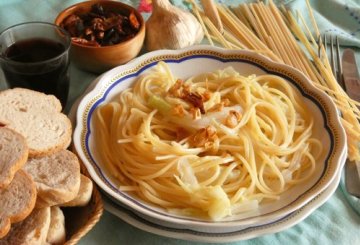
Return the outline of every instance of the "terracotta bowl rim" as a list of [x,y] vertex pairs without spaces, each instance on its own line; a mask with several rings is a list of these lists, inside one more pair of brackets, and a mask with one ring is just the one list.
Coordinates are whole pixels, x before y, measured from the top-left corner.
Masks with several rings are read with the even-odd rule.
[[[71,39],[71,45],[73,45],[80,48],[83,48],[91,50],[101,49],[101,50],[118,48],[127,44],[133,42],[139,38],[144,33],[145,29],[145,22],[143,17],[139,11],[134,8],[134,7],[124,3],[110,0],[89,0],[91,1],[86,1],[77,3],[70,6],[66,8],[60,12],[59,13],[55,19],[54,24],[60,27],[60,23],[69,15],[70,14],[66,13],[73,9],[79,8],[79,6],[85,6],[90,5],[101,2],[106,4],[108,3],[112,3],[119,6],[120,7],[126,7],[134,11],[134,12],[139,19],[141,25],[140,29],[136,34],[136,35],[129,39],[125,41],[121,42],[117,44],[105,46],[96,47],[84,45],[76,43],[74,43]],[[65,16],[62,18],[59,17]]]

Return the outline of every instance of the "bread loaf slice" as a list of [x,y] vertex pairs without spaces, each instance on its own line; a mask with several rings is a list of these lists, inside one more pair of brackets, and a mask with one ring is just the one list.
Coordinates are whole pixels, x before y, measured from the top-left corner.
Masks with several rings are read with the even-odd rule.
[[86,176],[81,174],[81,181],[79,191],[76,197],[72,200],[63,204],[60,205],[64,207],[82,206],[86,206],[89,202],[91,198],[93,189],[93,184],[91,180],[87,177]]
[[6,218],[0,217],[0,239],[7,235],[10,229],[11,225],[10,219]]
[[53,206],[52,208],[51,206],[51,218],[50,225],[47,236],[46,241],[47,243],[55,245],[58,244],[64,244],[66,238],[65,221],[65,217],[61,209],[57,206]]
[[27,171],[33,178],[36,184],[37,191],[38,193],[36,207],[41,207],[58,205],[69,201],[75,198],[79,190],[80,184],[80,165],[77,156],[73,153],[67,150],[62,150],[46,156],[33,158],[29,158],[23,169]]
[[25,136],[27,143],[29,147],[29,156],[32,157],[47,155],[62,149],[66,149],[70,145],[71,137],[72,127],[66,115],[58,113],[54,114],[28,114],[17,114],[14,119],[9,125],[5,126],[16,131]]
[[9,229],[10,223],[15,223],[23,220],[30,214],[33,209],[35,205],[36,197],[36,187],[34,182],[30,176],[26,172],[22,170],[18,170],[15,175],[12,181],[6,189],[1,189],[0,192],[0,234],[4,235],[8,232],[3,232]]
[[18,170],[26,163],[28,156],[28,147],[25,138],[20,134],[10,129],[4,127],[0,127],[0,189],[4,189],[9,185],[13,178],[17,170]]
[[12,129],[23,135],[26,139],[29,147],[29,156],[39,156],[46,155],[61,149],[65,149],[69,146],[71,139],[72,126],[70,121],[64,114],[60,113],[61,109],[61,105],[59,101],[55,96],[49,95],[26,89],[15,88],[0,92],[0,124]]
[[50,207],[46,207],[48,208],[34,209],[32,212],[26,219],[21,222],[14,224],[11,228],[10,232],[2,239],[0,239],[0,245],[25,244],[46,244],[46,239],[50,224]]
[[31,112],[29,113],[41,111],[45,113],[61,112],[62,108],[60,101],[53,95],[47,95],[43,93],[23,88],[14,88],[12,89],[8,89],[0,92],[0,104],[4,107],[8,107],[2,109],[5,110],[11,108],[12,111],[25,112]]

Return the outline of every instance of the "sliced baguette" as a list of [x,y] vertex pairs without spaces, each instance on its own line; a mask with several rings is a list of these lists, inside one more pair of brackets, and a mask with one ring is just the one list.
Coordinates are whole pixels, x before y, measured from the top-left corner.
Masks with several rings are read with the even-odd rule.
[[53,206],[52,208],[51,206],[51,217],[50,226],[47,235],[46,242],[50,244],[56,245],[57,244],[64,244],[66,238],[65,223],[65,217],[61,209],[57,206]]
[[25,138],[20,134],[10,129],[4,127],[0,127],[0,189],[3,189],[7,187],[13,179],[16,172],[18,170],[26,163],[28,156],[28,147]]
[[93,189],[93,184],[91,180],[87,177],[86,176],[81,174],[81,181],[79,191],[76,197],[72,200],[63,204],[62,203],[61,206],[66,207],[83,206],[86,206],[89,202],[91,198]]
[[61,105],[59,101],[55,96],[49,95],[26,89],[14,88],[16,89],[10,89],[0,92],[0,104],[2,105],[0,108],[0,124],[6,125],[4,127],[10,128],[20,133],[26,138],[29,148],[29,156],[43,156],[62,149],[66,149],[69,145],[71,141],[72,126],[70,121],[64,114],[60,113],[61,109]]
[[2,239],[0,239],[0,245],[25,244],[29,245],[32,244],[46,244],[46,239],[50,224],[50,207],[46,207],[48,208],[34,209],[33,211],[26,219],[21,222],[14,224],[11,228],[10,232]]
[[23,168],[32,176],[36,184],[37,191],[38,193],[36,207],[41,207],[58,205],[70,201],[75,198],[79,190],[80,184],[80,165],[77,156],[73,153],[67,150],[61,150],[50,155],[36,158],[30,158],[24,166]]
[[10,223],[15,223],[23,220],[30,214],[33,209],[35,205],[36,197],[36,187],[34,182],[30,176],[26,172],[22,170],[18,170],[15,175],[12,181],[6,189],[0,190],[0,225],[3,225],[0,228],[0,234],[4,235],[6,230],[8,231]]

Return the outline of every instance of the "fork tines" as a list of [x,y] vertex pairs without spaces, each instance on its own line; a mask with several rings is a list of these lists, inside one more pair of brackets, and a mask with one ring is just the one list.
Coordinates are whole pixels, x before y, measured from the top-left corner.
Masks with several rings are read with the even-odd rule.
[[326,53],[327,51],[327,39],[329,36],[330,42],[330,63],[333,75],[341,86],[344,88],[342,80],[342,72],[343,74],[342,67],[340,53],[340,48],[338,36],[332,36],[331,33],[328,37],[325,33],[322,38],[320,35],[318,42],[319,48],[319,57],[321,57],[321,48],[322,44]]

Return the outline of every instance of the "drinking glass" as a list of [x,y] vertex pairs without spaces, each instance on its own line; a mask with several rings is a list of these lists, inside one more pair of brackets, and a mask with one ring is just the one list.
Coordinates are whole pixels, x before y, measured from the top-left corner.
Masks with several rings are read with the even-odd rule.
[[42,22],[28,22],[15,25],[6,29],[0,33],[0,65],[4,73],[7,85],[11,88],[20,87],[55,95],[61,102],[64,109],[65,107],[69,91],[69,86],[70,82],[69,75],[69,51],[71,43],[71,37],[65,30],[60,27],[50,23]]

